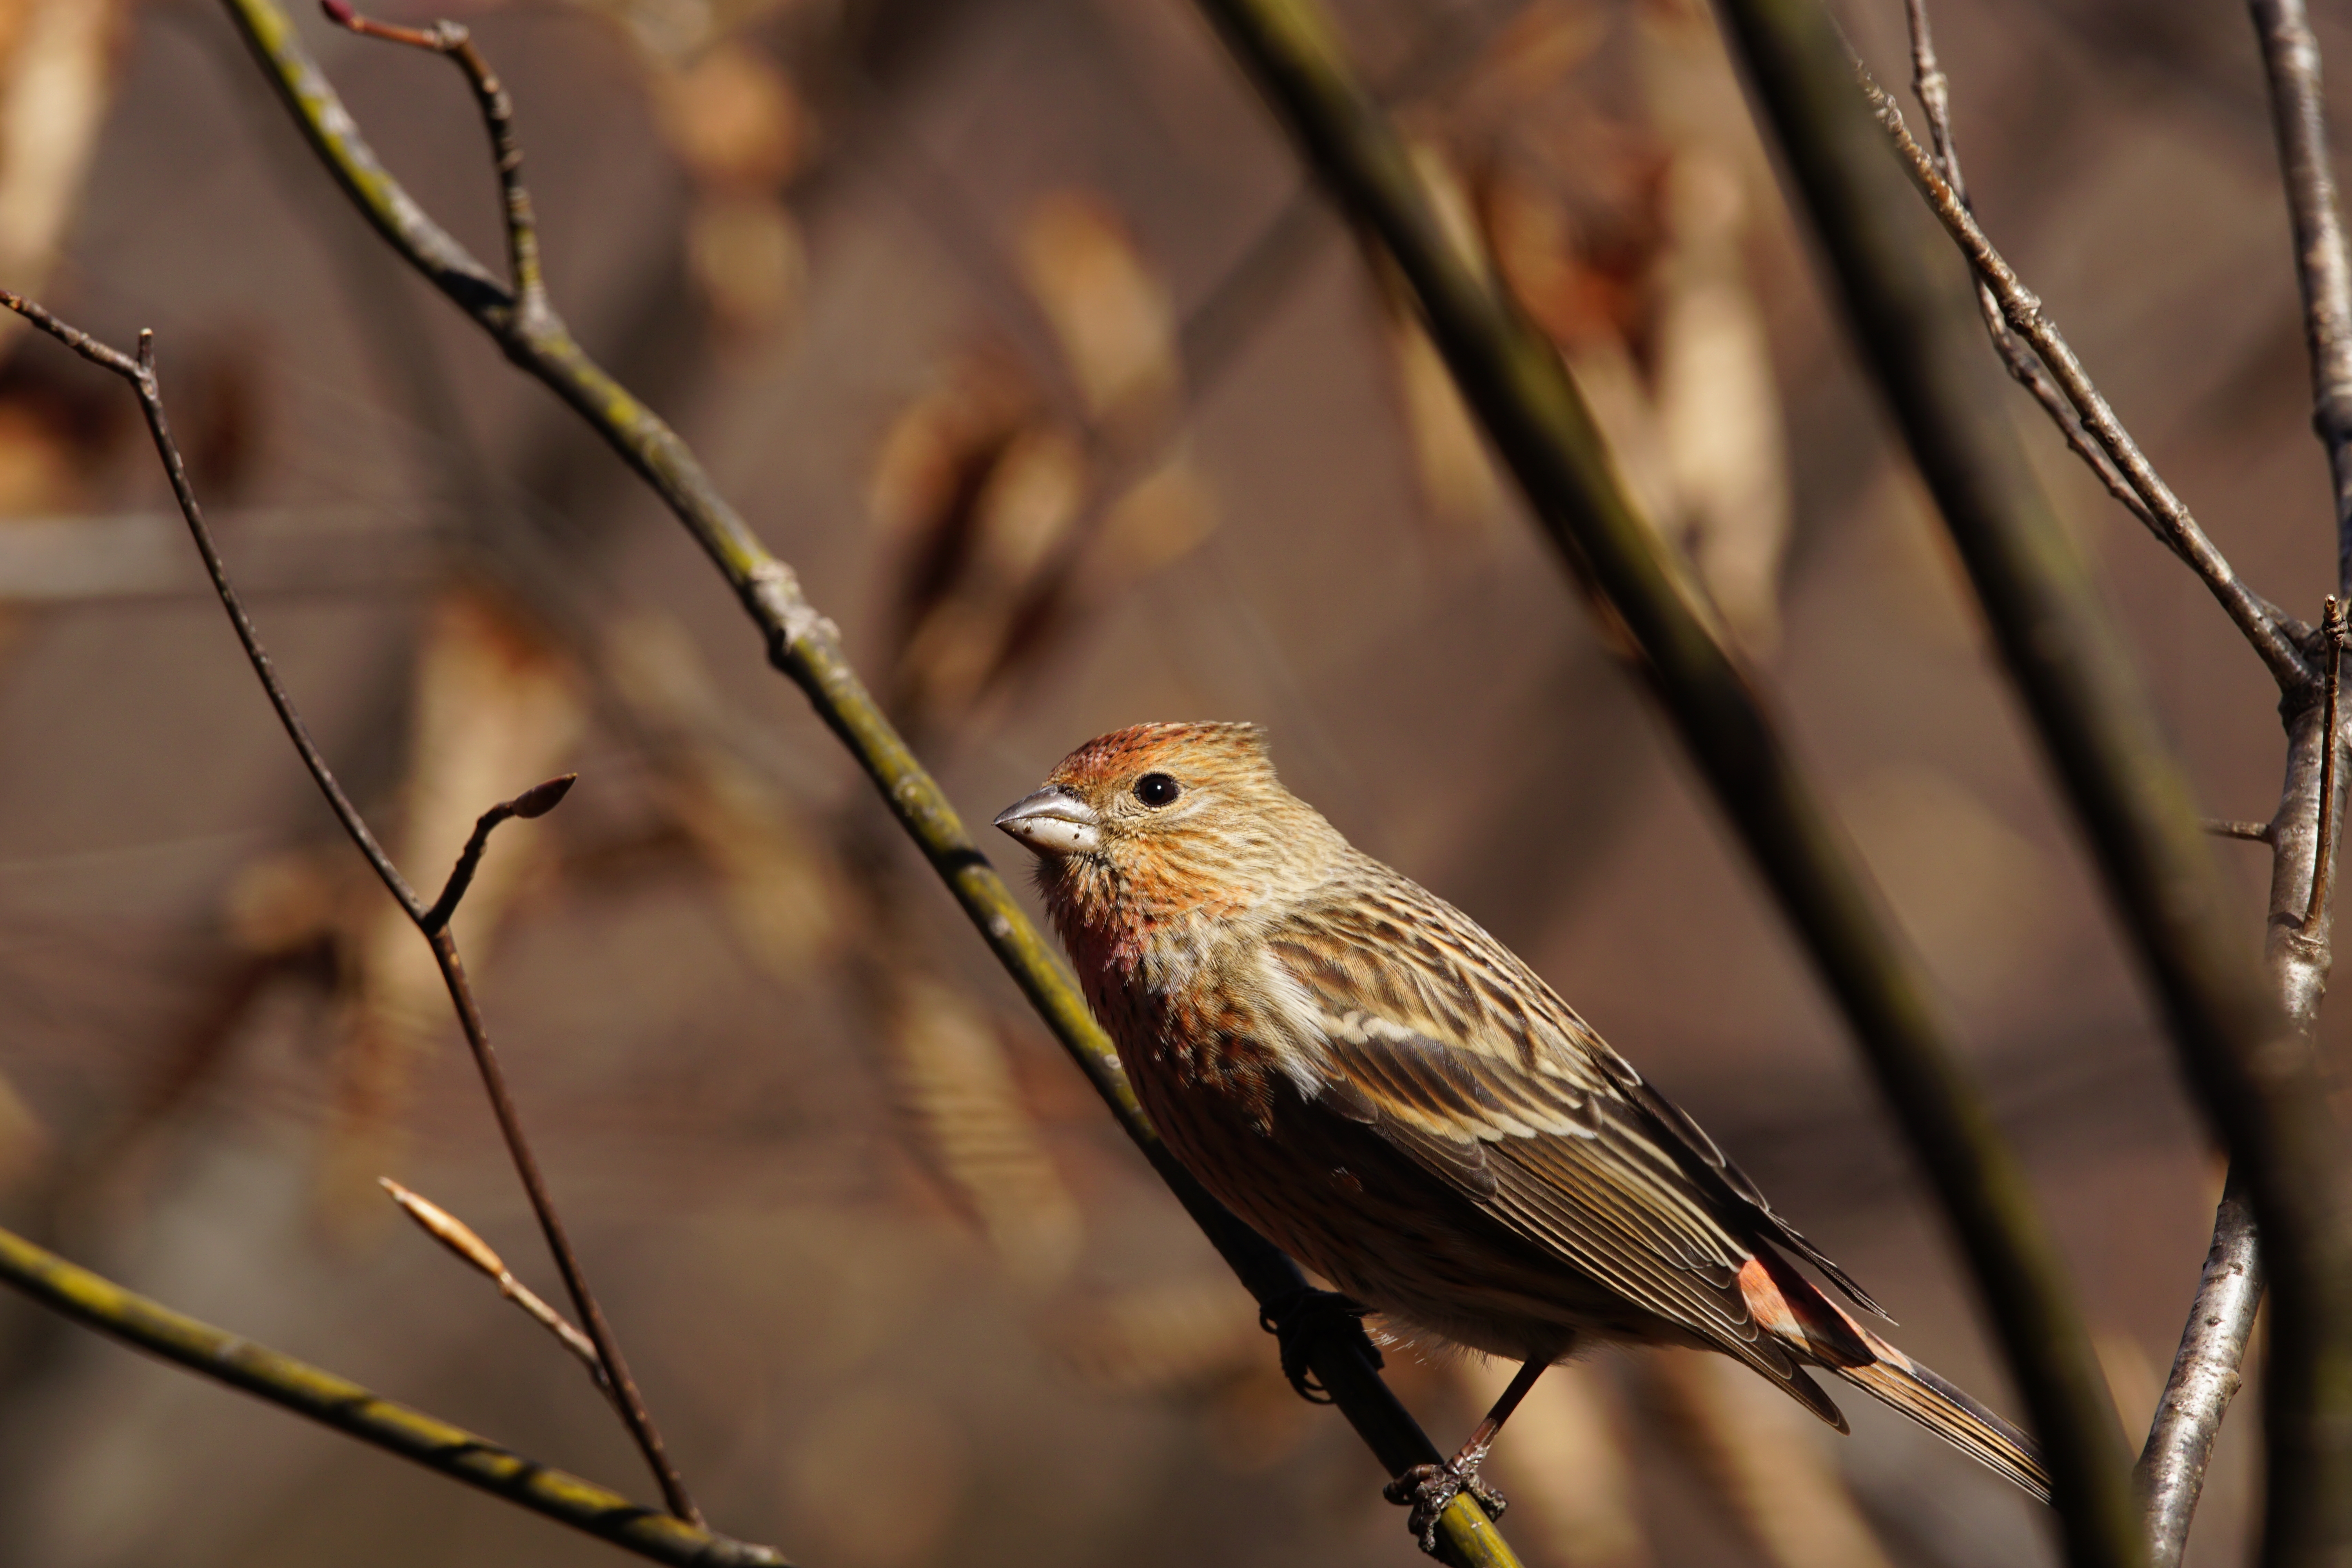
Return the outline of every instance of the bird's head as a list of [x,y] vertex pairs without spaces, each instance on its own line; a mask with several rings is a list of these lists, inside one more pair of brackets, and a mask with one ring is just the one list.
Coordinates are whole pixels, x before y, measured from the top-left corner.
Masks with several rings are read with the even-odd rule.
[[1000,813],[994,825],[1037,854],[1041,884],[1063,918],[1072,900],[1090,907],[1085,913],[1118,913],[1146,921],[1189,910],[1226,915],[1316,881],[1348,846],[1318,814],[1283,787],[1269,759],[1263,732],[1256,725],[1235,723],[1153,723],[1118,731],[1089,742],[1057,764],[1044,787]]

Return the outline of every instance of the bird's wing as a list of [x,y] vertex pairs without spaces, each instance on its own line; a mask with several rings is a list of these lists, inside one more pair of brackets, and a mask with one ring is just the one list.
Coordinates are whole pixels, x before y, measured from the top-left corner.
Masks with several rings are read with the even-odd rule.
[[1752,1345],[1758,1332],[1738,1277],[1760,1231],[1816,1263],[1861,1303],[1875,1307],[1847,1277],[1776,1215],[1698,1126],[1649,1086],[1516,957],[1463,916],[1412,883],[1390,877],[1317,903],[1270,934],[1268,989],[1319,1060],[1322,1096],[1339,1112],[1367,1123],[1517,1232],[1552,1249],[1647,1310],[1716,1341]]

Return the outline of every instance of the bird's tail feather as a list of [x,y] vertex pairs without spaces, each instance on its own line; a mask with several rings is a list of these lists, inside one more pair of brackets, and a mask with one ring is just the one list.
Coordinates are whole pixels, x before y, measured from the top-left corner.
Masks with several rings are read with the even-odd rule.
[[[1786,1346],[1800,1350],[1806,1361],[1837,1375],[1919,1424],[2044,1503],[2050,1500],[2050,1479],[2033,1440],[1955,1385],[1862,1325],[1769,1247],[1761,1247],[1742,1268],[1737,1279],[1756,1321]],[[1791,1384],[1790,1392],[1843,1431],[1845,1424],[1817,1387],[1811,1396]]]
[[2050,1479],[2033,1440],[1952,1384],[1867,1330],[1861,1331],[1877,1358],[1867,1364],[1831,1366],[1828,1370],[1919,1424],[2046,1504],[2050,1497]]

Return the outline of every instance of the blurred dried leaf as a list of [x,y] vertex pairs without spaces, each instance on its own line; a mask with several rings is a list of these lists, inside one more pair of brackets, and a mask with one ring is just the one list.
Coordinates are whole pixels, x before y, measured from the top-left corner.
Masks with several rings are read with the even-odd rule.
[[[969,1440],[937,1403],[923,1395],[866,1384],[856,1386],[810,1416],[784,1464],[785,1490],[793,1509],[793,1541],[804,1542],[810,1558],[853,1568],[907,1568],[932,1558],[959,1513],[974,1466]],[[841,1506],[845,1499],[876,1496],[879,1488],[888,1506],[851,1510]]]
[[1478,188],[1478,215],[1499,270],[1508,288],[1541,329],[1573,357],[1596,342],[1614,342],[1637,358],[1650,331],[1651,279],[1667,241],[1658,195],[1664,154],[1654,142],[1614,127],[1591,126],[1595,147],[1580,141],[1560,154],[1591,176],[1585,189],[1573,193],[1515,162],[1503,161],[1484,174]]
[[1417,317],[1406,309],[1388,310],[1388,335],[1419,481],[1428,516],[1449,532],[1489,539],[1497,531],[1505,498],[1494,461],[1451,374]]
[[42,1121],[4,1073],[0,1073],[0,1194],[13,1190],[45,1167],[54,1152],[54,1139]]
[[1012,1279],[1027,1288],[1043,1291],[1061,1282],[1076,1260],[1084,1228],[1079,1208],[1038,1135],[992,1020],[955,992],[903,966],[887,977],[894,988],[887,1030],[893,1088],[919,1153],[979,1223]]
[[[420,888],[436,889],[482,811],[529,783],[562,771],[586,724],[585,695],[570,662],[497,604],[459,589],[443,597],[426,626],[415,676],[414,721],[397,860]],[[374,1215],[379,1206],[361,1201],[390,1158],[415,1061],[452,1027],[450,1004],[430,952],[402,910],[386,900],[374,905],[356,948],[350,1025],[341,1058],[340,1121],[322,1180],[329,1205],[345,1214]],[[542,831],[502,835],[484,859],[452,925],[478,974],[489,942],[517,890],[546,858],[550,841]]]
[[1085,459],[1076,441],[1065,432],[1049,427],[1033,427],[1022,432],[1006,447],[980,499],[974,568],[984,590],[1014,588],[1027,582],[1066,535],[1084,497]]
[[12,0],[0,12],[0,271],[19,292],[39,293],[72,216],[110,100],[126,0]]
[[901,626],[887,699],[904,722],[918,730],[949,713],[961,711],[1006,668],[1007,651],[1022,636],[1024,607],[1057,598],[1070,562],[1065,543],[1086,500],[1088,464],[1076,437],[1036,419],[1026,380],[999,355],[983,352],[961,356],[897,421],[882,444],[870,492],[877,526],[904,542],[896,590]]
[[1145,1284],[1089,1300],[1071,1313],[1054,1339],[1076,1373],[1092,1387],[1121,1394],[1164,1394],[1198,1389],[1271,1360],[1269,1340],[1258,1324],[1255,1303],[1229,1274],[1205,1274]]
[[655,66],[674,70],[684,68],[714,47],[724,47],[730,37],[772,15],[796,10],[814,10],[832,0],[573,0],[584,9],[604,16],[622,27],[632,42]]
[[53,516],[79,510],[82,460],[45,410],[22,400],[0,400],[0,519]]
[[1177,356],[1177,321],[1168,289],[1145,262],[1128,229],[1106,202],[1087,193],[1065,191],[1047,195],[1034,205],[1023,227],[1019,247],[1024,276],[1053,328],[1069,366],[1097,420],[1118,426],[1146,423],[1163,415],[1180,395],[1181,370]]
[[723,195],[774,196],[806,163],[813,145],[814,124],[806,105],[790,79],[759,50],[737,40],[719,45],[682,69],[656,73],[653,82],[656,126],[666,143],[699,186]]
[[689,270],[725,340],[756,340],[772,335],[793,321],[805,291],[807,263],[799,225],[785,205],[772,195],[709,195],[697,203],[688,219],[687,240]]
[[1075,439],[1053,427],[1033,426],[1019,432],[999,451],[971,509],[967,544],[950,589],[908,628],[892,686],[898,703],[918,721],[965,708],[998,670],[1017,608],[1037,573],[1066,537],[1084,499],[1084,458]]
[[1107,596],[1188,556],[1214,532],[1220,521],[1215,495],[1189,457],[1180,452],[1138,482],[1109,508],[1088,557],[1088,590],[1097,596]]
[[1618,130],[1620,175],[1572,193],[1507,160],[1497,163],[1484,183],[1479,208],[1504,277],[1537,321],[1562,348],[1630,493],[1660,531],[1681,546],[1729,627],[1751,651],[1767,652],[1778,643],[1780,569],[1790,532],[1790,500],[1778,387],[1761,312],[1748,284],[1741,244],[1746,201],[1735,167],[1702,145],[1672,148],[1649,132]]
[[650,741],[663,808],[704,860],[721,879],[726,911],[747,954],[759,968],[787,986],[803,983],[837,942],[848,906],[834,860],[786,791],[715,740],[714,731],[727,721],[700,653],[682,626],[659,612],[641,611],[621,621],[608,639],[606,666],[618,694]]
[[1530,0],[1502,27],[1472,70],[1481,113],[1507,110],[1549,93],[1591,56],[1608,34],[1612,17],[1607,9],[1588,0]]
[[288,849],[248,863],[236,871],[224,898],[224,919],[230,940],[246,952],[267,957],[280,957],[312,946],[336,932],[351,880],[344,869],[352,850],[340,837],[329,847]]
[[1750,648],[1767,651],[1778,642],[1780,568],[1790,532],[1791,500],[1778,387],[1761,311],[1746,280],[1738,245],[1745,201],[1737,175],[1726,163],[1702,152],[1685,152],[1675,160],[1669,191],[1675,252],[1656,328],[1655,396],[1664,463],[1677,509],[1673,520],[1715,600]]
[[1659,1350],[1641,1358],[1647,1384],[1669,1426],[1734,1518],[1775,1568],[1894,1568],[1839,1474],[1828,1447],[1829,1429],[1778,1390],[1730,1358],[1697,1351]]
[[[1549,1369],[1512,1416],[1486,1467],[1511,1505],[1512,1533],[1524,1548],[1572,1568],[1644,1568],[1652,1557],[1640,1519],[1638,1492],[1626,1449],[1622,1421],[1610,1382],[1591,1363],[1571,1363]],[[1485,1410],[1501,1394],[1514,1369],[1508,1363],[1466,1355],[1456,1362],[1457,1374],[1477,1408]]]
[[804,982],[836,943],[843,921],[836,873],[818,841],[781,794],[746,765],[722,753],[703,750],[692,754],[672,776],[676,816],[704,858],[722,876],[727,912],[748,954],[768,974],[788,984]]
[[[939,552],[938,534],[969,524],[971,511],[1006,446],[1031,417],[1035,400],[1026,377],[1002,353],[982,350],[962,354],[949,363],[923,393],[900,413],[878,445],[868,490],[868,513],[886,541],[905,542],[922,557]],[[920,590],[908,595],[908,603],[920,605],[925,595]]]

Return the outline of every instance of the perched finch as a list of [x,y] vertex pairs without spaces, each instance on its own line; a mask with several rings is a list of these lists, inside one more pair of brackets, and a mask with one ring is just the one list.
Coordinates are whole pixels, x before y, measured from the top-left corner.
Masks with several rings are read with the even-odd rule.
[[1399,1331],[1518,1361],[1522,1369],[1454,1460],[1400,1476],[1387,1495],[1414,1506],[1412,1529],[1433,1550],[1436,1516],[1465,1487],[1486,1499],[1476,1468],[1504,1421],[1545,1369],[1586,1344],[1612,1342],[1694,1346],[1733,1355],[1842,1432],[1845,1419],[1807,1370],[1823,1369],[1891,1405],[2045,1501],[2049,1479],[2029,1437],[1857,1322],[1782,1255],[1802,1258],[1862,1309],[1879,1310],[1851,1279],[1779,1215],[1696,1122],[1653,1089],[1520,960],[1456,909],[1359,850],[1280,783],[1255,725],[1160,723],[1118,731],[1083,745],[995,824],[1034,852],[1045,906],[1146,1109],[1168,1146],[1205,1187],[1275,1244]]

